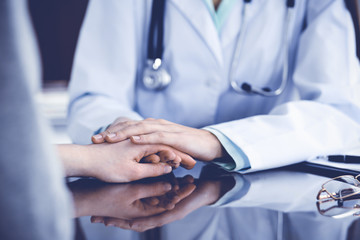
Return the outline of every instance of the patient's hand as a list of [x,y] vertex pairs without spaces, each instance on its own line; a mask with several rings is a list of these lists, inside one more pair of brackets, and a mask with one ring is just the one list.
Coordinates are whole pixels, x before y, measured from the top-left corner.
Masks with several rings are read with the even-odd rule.
[[[64,164],[67,176],[86,176],[95,177],[103,181],[110,182],[127,182],[137,180],[142,178],[159,176],[168,173],[172,171],[172,166],[177,166],[179,162],[184,162],[190,166],[194,166],[195,160],[188,155],[175,150],[168,146],[162,145],[139,145],[133,144],[129,139],[121,142],[110,144],[109,143],[85,145],[58,145],[59,152]],[[147,160],[145,157],[153,155],[157,153],[159,158]],[[143,158],[149,164],[140,162]]]

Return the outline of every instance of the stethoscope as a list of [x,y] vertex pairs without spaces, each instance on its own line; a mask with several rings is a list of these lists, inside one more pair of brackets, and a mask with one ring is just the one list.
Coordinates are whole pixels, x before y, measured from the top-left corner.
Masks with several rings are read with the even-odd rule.
[[[167,87],[171,82],[171,77],[170,75],[163,66],[162,58],[163,50],[164,22],[164,16],[166,0],[153,0],[150,26],[147,50],[147,60],[143,75],[143,83],[146,89],[153,90],[161,90]],[[279,87],[274,90],[266,86],[264,87],[256,87],[247,82],[239,83],[234,79],[234,68],[238,65],[240,54],[241,46],[244,40],[244,29],[246,29],[246,21],[247,9],[252,0],[244,0],[244,4],[241,19],[241,28],[238,37],[238,39],[232,60],[229,79],[230,85],[235,92],[243,94],[255,94],[268,97],[272,97],[280,95],[285,90],[289,75],[289,66],[288,62],[289,56],[289,30],[291,21],[293,17],[293,9],[295,5],[295,0],[286,0],[286,5],[287,9],[286,16],[286,25],[282,39],[282,55],[284,63],[281,82]]]

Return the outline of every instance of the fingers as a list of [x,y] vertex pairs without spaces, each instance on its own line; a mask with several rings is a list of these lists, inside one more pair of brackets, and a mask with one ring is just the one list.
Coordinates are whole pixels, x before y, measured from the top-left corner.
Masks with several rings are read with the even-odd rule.
[[157,122],[148,122],[140,121],[142,122],[133,123],[125,125],[119,126],[113,129],[111,129],[111,133],[106,135],[105,140],[112,143],[121,141],[127,139],[131,136],[136,135],[146,134],[166,130],[162,124],[158,124]]
[[[178,190],[172,191],[168,191],[170,192],[166,193],[167,201],[168,206],[172,206],[171,208],[167,207],[169,210],[174,208],[176,204],[180,202],[182,200],[187,197],[196,189],[196,185],[192,184],[185,184],[187,185],[181,186]],[[160,198],[160,202],[165,200],[161,199]]]
[[156,163],[163,162],[168,164],[172,167],[174,168],[178,168],[180,166],[181,158],[174,153],[174,151],[166,150],[162,151],[161,151],[157,154],[152,154],[143,158],[141,161],[141,162],[146,163]]
[[180,166],[180,164],[181,160],[179,156],[178,156],[172,151],[162,151],[158,153],[160,158],[161,162],[164,162],[168,164],[174,168],[176,168]]
[[[140,216],[136,218],[132,219],[124,219],[108,217],[91,217],[91,221],[94,223],[103,223],[107,226],[113,226],[121,228],[126,229],[142,232],[171,222],[182,218],[188,214],[188,212],[192,210],[192,208],[187,209],[191,201],[183,200],[188,198],[195,191],[196,187],[193,183],[194,179],[190,176],[186,176],[179,181],[186,183],[181,188],[177,188],[174,193],[175,186],[172,191],[167,193],[163,196],[156,198],[149,198],[149,203],[156,199],[156,203],[164,197],[169,200],[171,199],[171,204],[173,205],[172,210],[163,212],[160,211],[154,214],[147,216]],[[172,194],[177,196],[175,197],[171,196]],[[159,205],[163,205],[160,201]]]
[[91,219],[90,219],[92,223],[102,223],[106,226],[112,226],[124,229],[132,230],[136,230],[134,229],[132,229],[132,221],[118,218],[108,217],[96,216],[92,216]]
[[178,133],[166,132],[154,132],[154,133],[135,135],[130,136],[131,141],[136,144],[161,144],[171,146],[177,149],[181,146],[181,143],[179,139],[179,135]]
[[[136,188],[131,190],[135,192],[130,193],[133,194],[136,199],[150,198],[164,195],[165,194],[172,190],[172,187],[170,183],[166,182],[158,182],[156,183],[149,184],[143,185],[134,185],[134,188]],[[143,164],[146,165],[151,165],[149,164]]]
[[172,167],[169,165],[165,163],[136,163],[137,165],[134,171],[129,178],[130,178],[130,181],[133,181],[149,177],[155,177],[170,173],[172,171]]
[[[176,168],[181,164],[184,168],[188,169],[192,169],[196,163],[196,161],[189,155],[171,147],[163,145],[153,144],[150,144],[146,145],[141,145],[143,149],[144,154],[144,158],[145,157],[149,155],[157,153],[160,158],[160,162],[165,162],[169,164],[173,167]],[[154,155],[150,160],[154,157],[154,160],[158,160]],[[146,159],[147,163],[149,160],[147,157]],[[154,163],[156,162],[154,161],[150,161]]]
[[92,224],[93,223],[104,223],[104,217],[100,216],[91,216],[90,220]]
[[185,153],[179,151],[175,149],[174,148],[174,152],[179,159],[180,159],[180,163],[182,167],[189,170],[193,168],[195,166],[196,162],[191,156]]
[[151,217],[147,217],[130,220],[110,217],[101,217],[95,216],[91,217],[91,222],[94,223],[102,223],[106,226],[111,226],[134,231],[141,232],[161,226],[168,222],[171,222],[169,214],[162,215],[162,214],[157,216]]
[[151,155],[144,157],[141,161],[141,162],[150,163],[159,163],[160,161],[160,157],[156,154],[151,154]]
[[102,132],[98,134],[91,137],[92,142],[95,144],[97,144],[105,142],[105,138],[108,133],[105,131],[103,132]]
[[115,131],[117,127],[118,126],[125,125],[121,123],[123,123],[128,124],[137,122],[139,121],[134,121],[128,118],[124,117],[119,117],[104,131],[100,133],[93,136],[92,137],[91,139],[93,143],[101,143],[105,142],[105,137]]
[[181,180],[183,181],[181,182],[188,183],[194,183],[194,181],[195,181],[193,176],[189,175],[184,176]]
[[149,162],[153,163],[162,162],[167,163],[173,167],[174,168],[178,168],[180,165],[186,169],[191,169],[195,166],[196,162],[192,157],[175,149],[170,150],[159,151],[158,155],[153,154],[143,160],[143,162]]
[[183,141],[183,139],[179,139],[178,133],[162,132],[155,132],[157,133],[152,133],[144,135],[135,136],[131,136],[130,139],[133,143],[138,144],[147,145],[151,146],[152,145],[165,145],[170,146],[175,149],[174,150],[175,154],[179,156],[181,159],[181,164],[184,168],[188,169],[192,169],[195,166],[196,162],[191,156],[186,153],[183,152],[185,147],[181,141]]
[[153,154],[151,155],[146,157],[141,160],[140,162],[145,163],[159,163],[160,161],[168,164],[173,168],[178,168],[180,166],[181,158],[177,156],[175,156],[174,160],[170,160],[166,157],[161,157],[155,154]]
[[[147,216],[148,215],[157,213],[161,210],[165,209],[170,210],[174,208],[176,204],[189,195],[195,188],[194,184],[183,185],[180,189],[178,185],[171,186],[171,183],[166,183],[170,185],[166,187],[166,192],[162,192],[161,185],[158,186],[159,190],[157,191],[154,189],[152,192],[152,188],[147,188],[146,192],[142,191],[141,195],[137,194],[136,199],[141,199],[141,201],[151,207],[144,208],[142,212]],[[141,197],[146,196],[143,198]]]
[[159,198],[155,197],[150,197],[148,198],[142,199],[143,202],[151,206],[155,206],[159,204],[160,202]]
[[169,210],[173,209],[177,203],[178,204],[181,201],[187,197],[196,189],[196,185],[192,183],[194,182],[194,178],[188,175],[187,175],[178,181],[176,181],[175,185],[172,186],[172,190],[167,192],[165,195],[158,197],[159,201],[158,206],[163,207]]
[[105,226],[113,226],[118,227],[123,229],[132,230],[140,232],[142,232],[146,230],[145,228],[138,228],[134,229],[132,225],[133,225],[132,220],[127,220],[118,218],[104,217],[106,218],[102,218],[102,224],[103,222]]
[[176,161],[174,162],[177,163],[175,162],[180,160],[175,158],[177,157],[176,155],[173,151],[167,150],[163,151],[161,151],[159,152],[159,156],[162,162]]
[[96,135],[92,139],[97,143],[103,141],[111,142],[112,143],[121,141],[126,139],[134,135],[146,134],[158,131],[177,131],[180,125],[178,125],[162,119],[153,119],[149,118],[141,121],[132,121],[130,120],[117,122],[115,121],[106,131]]

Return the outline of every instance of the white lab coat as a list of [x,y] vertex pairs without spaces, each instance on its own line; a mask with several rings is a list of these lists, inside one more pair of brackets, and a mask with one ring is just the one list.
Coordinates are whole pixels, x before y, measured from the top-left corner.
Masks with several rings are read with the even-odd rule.
[[[147,37],[152,0],[92,0],[89,5],[79,39],[70,86],[69,129],[73,141],[77,143],[89,143],[91,135],[98,129],[111,123],[116,117],[123,116],[134,119],[161,118],[196,128],[209,126],[221,132],[242,149],[249,159],[252,171],[276,167],[302,161],[313,155],[340,152],[360,144],[360,116],[359,85],[360,79],[359,62],[356,56],[354,31],[352,22],[342,0],[296,0],[295,17],[290,24],[290,78],[285,91],[281,96],[270,98],[237,94],[231,89],[228,78],[231,61],[240,30],[243,1],[238,1],[234,6],[219,35],[203,0],[168,0],[165,16],[164,64],[174,80],[165,90],[156,92],[145,89],[141,82],[143,67],[146,60]],[[239,63],[236,67],[235,74],[239,82],[249,82],[255,86],[271,86],[274,90],[280,83],[283,65],[281,40],[284,32],[286,11],[285,0],[254,0],[248,8],[246,30]],[[303,30],[306,17],[307,27]]]

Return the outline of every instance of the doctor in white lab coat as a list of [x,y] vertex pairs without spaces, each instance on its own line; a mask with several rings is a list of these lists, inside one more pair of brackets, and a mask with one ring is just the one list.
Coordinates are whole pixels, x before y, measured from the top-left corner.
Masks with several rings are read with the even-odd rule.
[[[254,171],[281,166],[305,160],[313,155],[338,153],[360,145],[360,77],[359,62],[356,56],[354,29],[352,21],[343,0],[297,0],[294,9],[295,14],[287,28],[289,36],[286,45],[282,41],[286,26],[286,0],[253,0],[248,6],[244,24],[242,24],[242,13],[245,2],[241,0],[222,0],[216,11],[212,1],[202,0],[167,0],[165,12],[163,66],[173,78],[171,84],[162,91],[147,90],[142,82],[145,64],[152,0],[92,0],[89,5],[79,39],[70,86],[69,131],[74,143],[89,143],[93,134],[108,128],[106,140],[115,142],[134,135],[140,135],[139,143],[160,142],[171,145],[200,159],[209,161],[226,154],[232,158],[217,163],[230,170]],[[289,66],[289,76],[285,90],[281,95],[274,97],[265,97],[255,94],[239,94],[232,89],[229,77],[233,76],[238,84],[245,82],[258,87],[268,86],[275,90],[280,84],[285,61]],[[243,36],[238,64],[230,71],[235,49],[241,28]],[[288,46],[288,59],[281,58],[284,46]],[[93,141],[101,143],[103,134],[96,136]],[[169,121],[153,120],[140,121],[146,118],[165,119]]]

